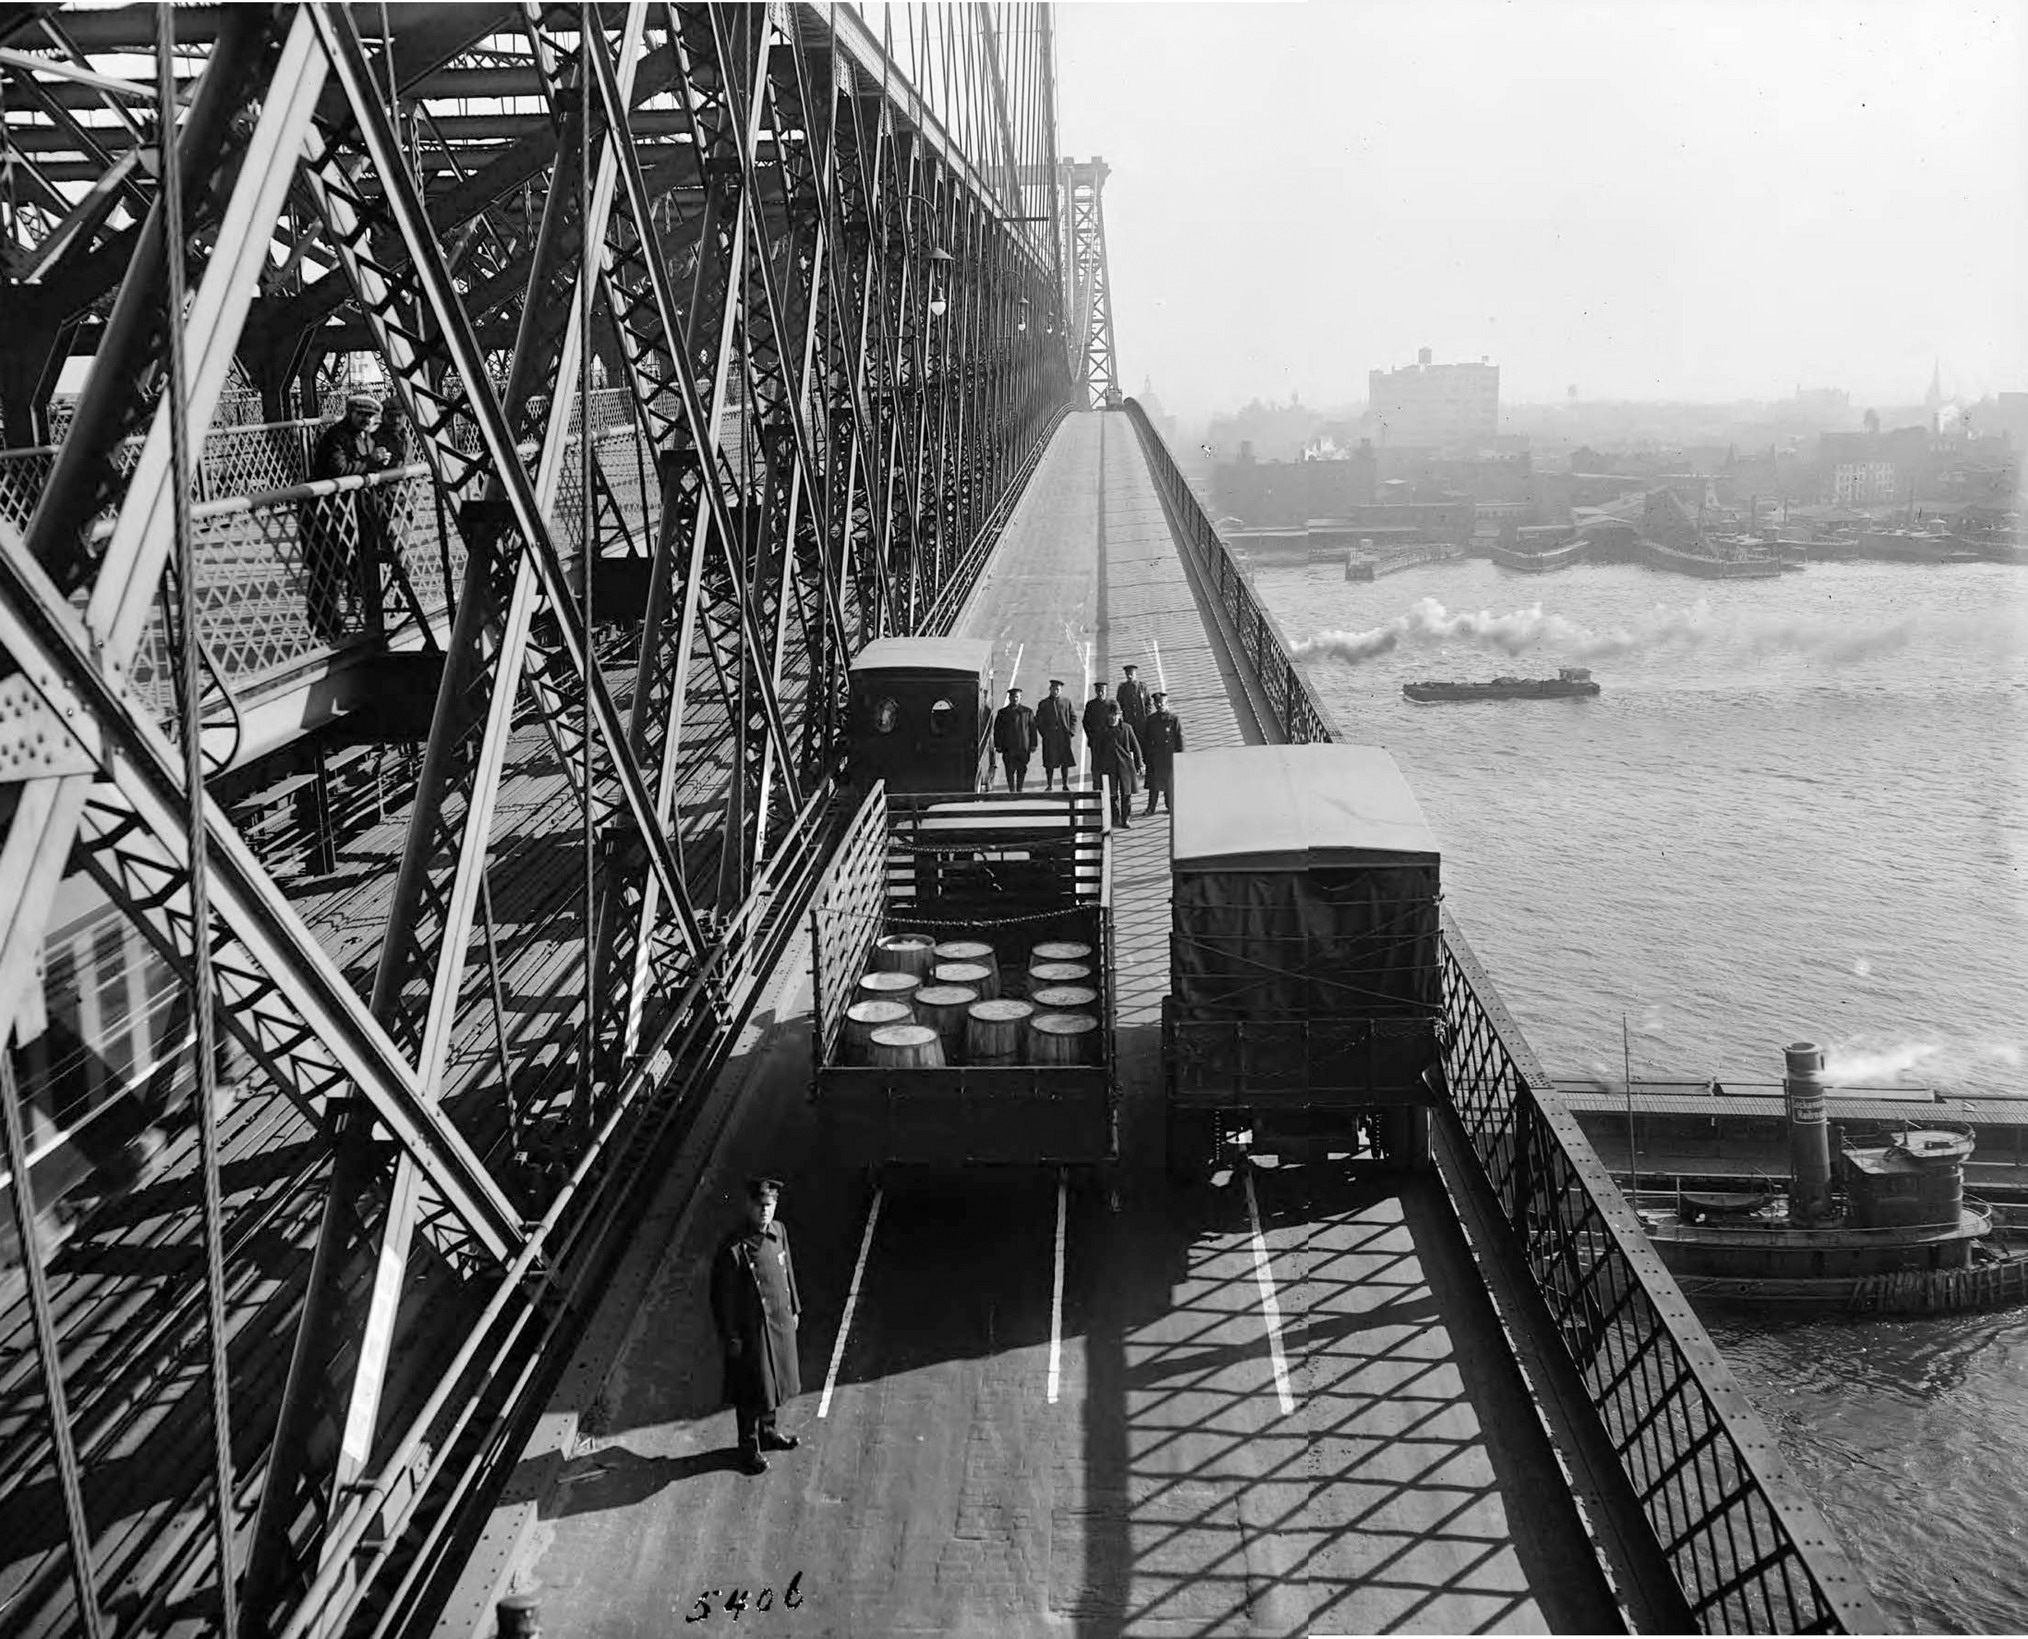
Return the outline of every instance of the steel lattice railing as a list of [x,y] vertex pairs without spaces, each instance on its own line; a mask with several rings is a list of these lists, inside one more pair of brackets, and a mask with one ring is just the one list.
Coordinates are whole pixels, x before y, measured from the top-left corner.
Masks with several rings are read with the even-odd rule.
[[[320,423],[301,421],[232,427],[211,432],[191,518],[197,533],[199,629],[213,664],[236,695],[250,694],[307,660],[374,641],[379,627],[373,592],[359,574],[362,505],[371,509],[386,550],[399,555],[423,608],[432,621],[445,615],[466,561],[466,545],[422,464],[412,463],[366,477],[305,481],[310,451]],[[594,453],[619,520],[641,540],[647,536],[652,459],[616,394],[606,393],[593,400]],[[0,452],[0,518],[25,523],[54,458],[52,448]],[[166,725],[175,713],[160,618],[152,621],[134,670],[134,686]],[[578,459],[574,437],[566,454],[558,510],[558,533],[574,556],[578,548]],[[113,527],[108,517],[94,531],[103,536]],[[329,606],[320,625],[319,597]]]
[[[1573,1118],[1542,1091],[1551,1084],[1448,910],[1444,917],[1444,1081],[1468,1151],[1495,1196],[1569,1364],[1574,1369],[1683,1604],[1702,1632],[1868,1632],[1880,1624],[1862,1582],[1815,1507],[1785,1470],[1777,1447]],[[1222,542],[1141,406],[1130,399],[1127,405],[1177,537],[1235,629],[1256,685],[1255,698],[1286,742],[1339,739],[1325,708],[1313,696],[1279,629]]]

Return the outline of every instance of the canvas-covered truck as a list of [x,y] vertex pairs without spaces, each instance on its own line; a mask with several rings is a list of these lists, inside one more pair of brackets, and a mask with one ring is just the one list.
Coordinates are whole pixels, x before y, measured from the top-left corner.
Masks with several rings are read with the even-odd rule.
[[[1105,1163],[1116,1156],[1115,995],[1106,814],[1102,792],[982,793],[966,771],[986,713],[982,643],[970,654],[945,639],[891,639],[867,646],[853,666],[851,768],[865,794],[812,905],[813,1097],[826,1156],[861,1167]],[[922,759],[942,785],[926,784]]]
[[1427,1155],[1428,1073],[1440,1058],[1440,849],[1394,759],[1377,747],[1322,743],[1234,748],[1178,755],[1173,796],[1171,980],[1162,1015],[1169,1161],[1172,1176],[1185,1181],[1215,1166],[1242,1133],[1252,1133],[1255,1149],[1302,1143],[1378,1151],[1410,1165]]

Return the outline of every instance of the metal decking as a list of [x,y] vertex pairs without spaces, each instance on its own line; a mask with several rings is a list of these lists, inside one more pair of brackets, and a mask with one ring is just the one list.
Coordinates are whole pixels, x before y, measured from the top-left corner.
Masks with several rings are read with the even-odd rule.
[[[545,1628],[575,1635],[640,1633],[694,1607],[797,1583],[799,1632],[1150,1633],[1610,1630],[1621,1621],[1444,1191],[1432,1176],[1351,1178],[1342,1165],[1257,1166],[1224,1187],[1178,1192],[1162,1183],[1158,1007],[1167,987],[1167,818],[1141,819],[1114,840],[1126,1181],[1117,1213],[1095,1181],[1015,1174],[894,1180],[880,1195],[815,1152],[803,1088],[807,1014],[778,1005],[776,1044],[758,1043],[734,1128],[651,1274],[606,1300],[632,1320],[607,1370],[571,1375],[579,1439],[527,1459],[563,1458],[538,1505],[499,1522],[522,1546],[505,1564],[541,1599]],[[1200,604],[1127,417],[1087,412],[1062,425],[957,629],[995,642],[1000,690],[1017,678],[1032,699],[1056,676],[1083,702],[1088,676],[1116,680],[1126,659],[1168,691],[1192,748],[1260,739],[1246,687]],[[702,1275],[748,1168],[764,1163],[789,1178],[785,1209],[802,1265],[804,1398],[792,1416],[806,1443],[757,1480],[734,1471]],[[467,1596],[452,1632],[487,1607]]]

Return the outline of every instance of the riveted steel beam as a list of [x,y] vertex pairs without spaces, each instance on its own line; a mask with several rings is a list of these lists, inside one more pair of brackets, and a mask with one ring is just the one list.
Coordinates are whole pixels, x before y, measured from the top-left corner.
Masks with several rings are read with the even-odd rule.
[[[496,1259],[505,1259],[520,1242],[520,1219],[465,1142],[428,1103],[409,1068],[259,866],[252,853],[215,804],[206,805],[217,917],[321,1041],[327,1064],[353,1082],[400,1145],[423,1162],[474,1240]],[[110,790],[94,800],[107,815],[125,815],[144,829],[167,872],[187,874],[185,798],[176,758],[158,730],[105,673],[87,630],[29,554],[20,535],[0,521],[0,641],[69,732],[109,777]]]
[[[552,1294],[588,1279],[627,1222],[618,1202],[642,1177],[634,1124],[662,1131],[721,1052],[789,906],[818,864],[850,654],[870,636],[942,617],[963,591],[990,472],[1014,473],[1040,425],[1037,369],[1003,333],[1008,273],[1036,260],[1003,221],[1015,192],[977,42],[952,37],[962,71],[923,97],[901,84],[892,54],[858,55],[835,39],[838,14],[817,7],[599,6],[582,42],[579,7],[523,5],[483,48],[455,51],[456,8],[392,5],[389,50],[370,48],[374,8],[305,7],[326,77],[296,146],[251,141],[260,121],[304,112],[277,75],[279,34],[234,71],[233,13],[176,16],[181,76],[200,60],[184,153],[218,90],[228,123],[184,236],[195,288],[242,252],[221,211],[249,169],[291,177],[292,204],[237,236],[263,269],[259,312],[239,324],[187,321],[193,375],[209,347],[245,353],[265,392],[317,357],[327,386],[345,380],[345,351],[377,354],[467,577],[450,634],[406,610],[390,640],[442,645],[449,676],[423,755],[445,766],[388,799],[424,868],[394,884],[402,914],[346,931],[345,981],[217,809],[205,809],[220,1024],[273,1085],[246,1084],[304,1132],[293,1257],[313,1253],[307,1293],[280,1294],[257,1342],[270,1362],[295,1344],[287,1402],[232,1407],[233,1430],[278,1429],[241,1477],[258,1510],[243,1609],[275,1631],[336,1632],[363,1596],[386,1631],[411,1631],[453,1508],[498,1476],[495,1445],[459,1436],[468,1416],[521,1418],[542,1349],[562,1338]],[[148,725],[135,689],[112,677],[60,766],[94,774],[75,829],[81,862],[181,995],[194,983],[188,861],[170,819],[189,799],[100,721]],[[137,308],[130,334],[102,327],[104,404],[80,425],[103,458],[148,422],[163,344]],[[32,212],[19,232],[81,283],[127,266],[138,229],[93,227],[90,207],[72,226]],[[131,539],[86,539],[74,591],[139,614],[154,644],[162,607]],[[58,505],[139,532],[161,477],[128,478],[145,436]],[[567,1041],[512,1004],[521,946],[559,1014],[598,1020],[591,1096],[573,1086]],[[588,313],[621,420],[603,393],[581,418],[596,436],[589,497],[573,501],[578,388],[559,328],[576,344]],[[545,115],[445,114],[416,84],[484,86],[491,62],[543,89]],[[202,1509],[149,1531],[185,1577],[138,1606],[151,1620],[203,1579]],[[573,522],[581,504],[587,560],[648,553],[646,620],[599,594]],[[517,843],[562,854],[572,919],[537,922]],[[150,190],[104,138],[71,150],[104,200]],[[570,774],[563,796],[508,835],[529,768],[553,751]],[[577,119],[612,158],[610,210],[577,195]],[[546,949],[577,944],[577,861],[590,873],[591,958],[559,982]],[[491,854],[487,996],[462,996]],[[225,1274],[248,1281],[253,1215],[226,1201]],[[60,720],[45,690],[0,678],[0,710],[20,691],[44,734]],[[453,1362],[456,1390],[411,1381],[406,1356]],[[87,1484],[107,1438],[88,1408],[77,1451]],[[113,44],[85,44],[82,67],[130,74]],[[528,327],[480,323],[518,297]],[[79,14],[80,39],[110,40],[108,19]],[[925,119],[969,162],[947,166]],[[1015,95],[1016,153],[1034,151]],[[966,264],[932,275],[934,244]],[[504,1265],[487,1237],[522,1236]],[[577,780],[589,755],[589,829]]]
[[[224,218],[223,248],[207,269],[189,315],[190,416],[196,428],[208,424],[224,383],[265,254],[268,233],[290,181],[324,71],[306,23],[299,16],[275,68],[270,97],[253,137],[254,156],[242,167]],[[167,526],[172,475],[169,406],[158,401],[140,455],[127,484],[119,518],[99,563],[85,618],[110,676],[120,682],[130,666],[174,536]],[[36,780],[24,792],[0,858],[0,1010],[10,1009],[31,974],[82,813],[90,780],[74,775]],[[30,528],[27,546],[41,561],[58,565],[60,582],[91,572],[74,539],[81,518],[75,502],[53,496],[59,483],[98,493],[108,471],[102,455],[66,465],[67,441]],[[117,379],[118,351],[94,373],[94,384],[108,398],[135,393],[133,381]],[[145,313],[131,307],[124,328],[130,349],[151,326]],[[122,325],[118,311],[109,329]]]

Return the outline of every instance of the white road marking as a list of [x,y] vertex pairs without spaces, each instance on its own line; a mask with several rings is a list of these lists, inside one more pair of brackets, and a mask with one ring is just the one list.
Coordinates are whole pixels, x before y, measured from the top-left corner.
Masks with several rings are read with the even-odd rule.
[[876,1188],[869,1213],[828,1370],[825,1384],[817,1414],[820,1419],[827,1416],[863,1277],[884,1192]]
[[1060,1376],[1062,1305],[1065,1269],[1066,1211],[1067,1188],[1065,1170],[1060,1167],[1058,1179],[1050,1351],[1047,1384],[1047,1403],[1054,1405],[1059,1399]]
[[1295,1407],[1280,1335],[1281,1323],[1271,1270],[1268,1251],[1260,1223],[1251,1166],[1246,1169],[1245,1183],[1256,1277],[1260,1292],[1271,1351],[1273,1373],[1281,1411],[1285,1414],[1292,1413]]

